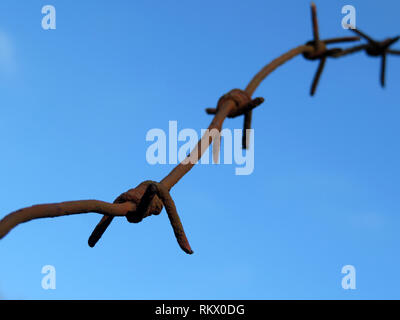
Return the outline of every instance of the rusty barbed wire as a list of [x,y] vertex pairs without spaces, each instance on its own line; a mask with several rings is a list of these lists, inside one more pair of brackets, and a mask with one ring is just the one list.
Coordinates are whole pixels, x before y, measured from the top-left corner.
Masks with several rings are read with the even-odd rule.
[[[325,65],[326,59],[343,50],[339,48],[327,49],[327,45],[336,43],[358,41],[360,37],[340,37],[321,40],[320,39],[316,5],[311,2],[311,20],[312,24],[313,40],[309,41],[304,45],[295,48],[279,57],[263,68],[252,80],[247,87],[245,91],[252,95],[261,82],[272,72],[278,67],[301,53],[307,60],[320,60],[318,68],[313,81],[310,93],[312,97],[315,93],[316,88]],[[243,149],[248,149],[249,143],[248,129],[251,129],[252,111],[250,110],[245,115],[242,136],[242,145]]]
[[[170,189],[187,173],[192,169],[212,143],[218,147],[220,142],[209,135],[204,135],[186,159],[175,167],[161,182],[145,181],[117,197],[113,203],[96,200],[85,200],[39,205],[21,209],[6,215],[0,222],[0,239],[7,235],[13,228],[22,223],[35,219],[93,212],[104,215],[89,237],[88,243],[90,247],[94,247],[111,223],[114,217],[125,217],[129,223],[138,223],[148,216],[160,214],[163,208],[165,208],[176,238],[181,249],[188,254],[193,253],[186,236],[174,202],[170,194]],[[220,133],[225,119],[244,115],[242,148],[249,148],[249,135],[247,130],[251,128],[252,110],[264,102],[263,98],[251,98],[255,91],[266,77],[280,66],[297,56],[301,54],[308,60],[319,60],[319,64],[311,86],[310,94],[314,95],[326,62],[327,58],[339,58],[365,49],[368,56],[382,56],[381,71],[381,85],[385,85],[386,55],[391,54],[400,55],[400,50],[389,49],[400,37],[390,38],[383,41],[376,41],[357,29],[352,29],[358,36],[344,37],[320,40],[316,6],[312,2],[311,9],[313,40],[290,50],[272,61],[260,70],[251,80],[245,90],[233,89],[219,99],[216,108],[207,108],[205,112],[214,116],[207,130],[217,129]],[[326,45],[344,42],[351,42],[360,40],[360,36],[368,41],[368,43],[349,48],[334,48],[328,49]]]

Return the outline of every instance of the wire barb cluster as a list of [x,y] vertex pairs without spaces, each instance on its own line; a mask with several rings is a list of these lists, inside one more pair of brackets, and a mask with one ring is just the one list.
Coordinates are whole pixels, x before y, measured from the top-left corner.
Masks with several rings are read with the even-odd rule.
[[207,108],[206,111],[207,114],[213,115],[217,114],[218,110],[223,104],[227,100],[231,100],[235,102],[236,108],[230,112],[227,116],[229,118],[234,118],[239,116],[244,115],[263,103],[265,98],[260,97],[254,98],[256,99],[252,99],[247,92],[240,89],[234,89],[229,92],[221,97],[218,102],[217,108]]
[[320,40],[317,14],[316,7],[314,3],[312,3],[311,8],[313,35],[314,39],[305,44],[313,47],[313,51],[308,51],[303,53],[304,58],[311,60],[318,60],[320,61],[315,75],[312,84],[310,92],[311,96],[315,94],[318,83],[325,66],[326,61],[328,57],[332,57],[343,50],[340,48],[336,48],[328,49],[326,45],[335,43],[357,41],[361,39],[358,37],[349,37],[335,38],[323,40]]
[[382,87],[385,87],[386,61],[387,54],[400,55],[400,51],[390,49],[390,46],[397,42],[400,38],[400,35],[393,38],[388,38],[382,41],[376,41],[366,34],[358,29],[350,27],[350,30],[367,40],[368,44],[359,45],[342,51],[334,54],[334,57],[339,57],[360,51],[365,50],[366,54],[372,57],[381,57],[381,62],[380,83]]
[[[170,189],[186,175],[205,152],[204,145],[208,148],[213,140],[208,136],[203,136],[189,156],[197,161],[187,163],[183,162],[179,164],[160,182],[150,181],[144,181],[136,187],[122,194],[112,203],[95,200],[84,200],[38,205],[18,210],[7,215],[0,222],[0,239],[7,235],[16,225],[35,219],[93,212],[104,215],[88,239],[89,246],[94,247],[111,223],[114,217],[125,217],[129,223],[138,223],[148,216],[160,214],[163,208],[165,208],[176,238],[183,251],[189,254],[193,253],[186,236],[174,202],[170,194]],[[263,98],[251,98],[255,91],[266,77],[280,66],[297,56],[301,54],[308,60],[319,60],[319,64],[311,86],[310,94],[314,95],[326,62],[327,58],[337,58],[364,50],[370,56],[382,58],[381,67],[381,85],[384,86],[385,82],[386,58],[387,54],[399,55],[400,51],[391,49],[392,45],[399,40],[400,36],[380,41],[374,40],[358,29],[349,29],[358,36],[334,38],[324,40],[320,39],[316,7],[312,2],[311,9],[313,40],[290,50],[272,61],[260,70],[251,80],[245,90],[234,89],[220,98],[216,108],[205,109],[207,113],[214,116],[208,128],[209,130],[216,129],[221,131],[223,123],[226,118],[233,118],[244,115],[242,148],[249,148],[249,129],[251,128],[252,110],[264,102]],[[368,43],[344,49],[340,48],[327,48],[328,45],[343,42],[351,42],[360,40],[360,37],[366,39]]]
[[[174,202],[167,188],[161,183],[153,181],[144,181],[135,188],[131,189],[117,197],[114,203],[123,203],[130,202],[135,204],[134,209],[126,213],[125,217],[129,223],[139,223],[146,217],[153,215],[159,215],[164,207],[166,211],[178,243],[184,252],[192,255],[193,252],[188,241]],[[112,216],[105,216],[92,233],[88,241],[89,247],[94,247],[110,224],[113,218]]]

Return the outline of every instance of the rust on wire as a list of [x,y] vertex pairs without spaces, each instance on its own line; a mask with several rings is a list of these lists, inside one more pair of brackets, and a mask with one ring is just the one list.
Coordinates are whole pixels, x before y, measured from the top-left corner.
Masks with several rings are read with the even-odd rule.
[[[137,223],[150,216],[160,214],[163,208],[165,208],[175,236],[179,245],[183,251],[189,254],[193,253],[185,232],[174,202],[169,191],[192,169],[213,141],[213,137],[209,135],[204,135],[186,159],[175,167],[161,182],[145,181],[117,197],[113,203],[94,200],[84,200],[38,205],[18,210],[7,215],[0,222],[0,239],[7,235],[13,228],[22,223],[35,219],[93,212],[104,215],[89,238],[88,244],[91,248],[98,242],[111,223],[114,217],[124,217],[131,223]],[[292,49],[273,60],[259,71],[251,80],[245,89],[233,89],[219,99],[216,108],[207,108],[206,112],[214,116],[209,126],[209,131],[215,129],[220,132],[225,119],[244,115],[242,148],[249,148],[249,129],[251,128],[252,110],[264,102],[263,98],[251,98],[255,91],[266,77],[280,66],[297,56],[301,54],[308,60],[319,60],[319,65],[312,84],[310,94],[314,95],[328,57],[337,58],[363,50],[369,55],[382,58],[381,69],[381,85],[385,85],[386,55],[391,54],[399,55],[400,51],[390,48],[400,37],[390,38],[383,41],[376,41],[357,29],[350,29],[358,35],[351,37],[343,37],[320,40],[316,6],[312,3],[311,8],[313,40]],[[351,42],[360,40],[360,36],[368,41],[367,43],[348,48],[327,48],[327,45],[344,42]],[[221,144],[217,139],[214,143],[217,147]]]

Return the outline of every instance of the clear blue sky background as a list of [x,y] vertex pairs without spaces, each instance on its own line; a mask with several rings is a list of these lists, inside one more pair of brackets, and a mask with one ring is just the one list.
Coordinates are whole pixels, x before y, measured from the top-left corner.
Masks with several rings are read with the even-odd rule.
[[[87,239],[101,216],[93,214],[38,220],[19,226],[0,242],[0,294],[1,298],[46,299],[308,299],[399,298],[400,162],[399,142],[400,57],[388,56],[387,89],[381,89],[378,82],[380,61],[361,53],[341,60],[329,60],[316,96],[312,99],[308,93],[317,64],[298,57],[270,76],[257,91],[267,102],[254,112],[255,144],[255,170],[251,176],[234,176],[234,165],[197,166],[171,191],[176,203],[195,254],[189,257],[178,248],[165,212],[135,225],[118,218],[93,250],[87,246]],[[297,0],[269,1],[182,1],[20,1],[2,0],[0,4],[0,195],[0,217],[20,208],[34,204],[84,199],[112,200],[121,193],[147,179],[160,180],[172,169],[172,165],[152,166],[146,163],[146,132],[153,128],[168,129],[168,120],[178,120],[178,128],[206,129],[211,119],[203,109],[214,106],[221,95],[235,87],[244,88],[253,75],[266,63],[292,47],[311,39],[309,1]],[[400,2],[396,1],[332,1],[317,1],[321,38],[351,35],[341,28],[341,6],[351,4],[357,8],[357,25],[373,36],[381,38],[398,35]],[[55,5],[57,12],[57,30],[45,31],[41,29],[41,7],[47,4]],[[349,263],[357,269],[357,289],[349,292],[341,288],[341,268]],[[41,288],[41,267],[48,264],[55,265],[57,273],[57,289],[46,291]],[[242,128],[242,118],[226,121],[225,128]]]

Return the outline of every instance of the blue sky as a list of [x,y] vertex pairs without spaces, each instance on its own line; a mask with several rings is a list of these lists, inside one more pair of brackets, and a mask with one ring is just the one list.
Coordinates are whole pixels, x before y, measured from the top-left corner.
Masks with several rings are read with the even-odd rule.
[[[315,98],[307,94],[317,63],[298,57],[271,75],[255,93],[267,101],[254,112],[255,146],[255,170],[251,176],[235,176],[234,165],[198,165],[171,191],[195,254],[185,256],[176,243],[165,212],[135,225],[118,218],[93,250],[87,246],[87,239],[101,216],[93,214],[38,220],[19,226],[0,242],[0,297],[11,299],[367,299],[398,299],[400,206],[398,195],[400,177],[398,139],[399,135],[400,57],[388,56],[387,88],[381,89],[378,82],[379,61],[361,53],[338,60],[329,60]],[[20,208],[34,204],[84,199],[111,201],[121,193],[147,179],[161,180],[174,165],[149,165],[146,161],[146,133],[153,128],[168,130],[168,121],[178,120],[178,129],[192,128],[198,131],[208,126],[211,118],[203,112],[206,107],[214,107],[219,97],[234,87],[243,88],[261,67],[285,51],[311,39],[309,1],[297,0],[269,1],[90,1],[4,1],[0,2],[0,195],[0,217]],[[349,35],[341,26],[341,6],[351,4],[357,9],[357,26],[379,39],[397,35],[399,31],[399,1],[317,1],[321,38]],[[48,3],[57,9],[57,30],[44,31],[41,27],[41,7]],[[57,269],[57,290],[43,290],[41,268],[49,263]],[[357,269],[357,290],[343,290],[341,268],[349,263]],[[226,128],[242,128],[242,118],[226,120]]]

